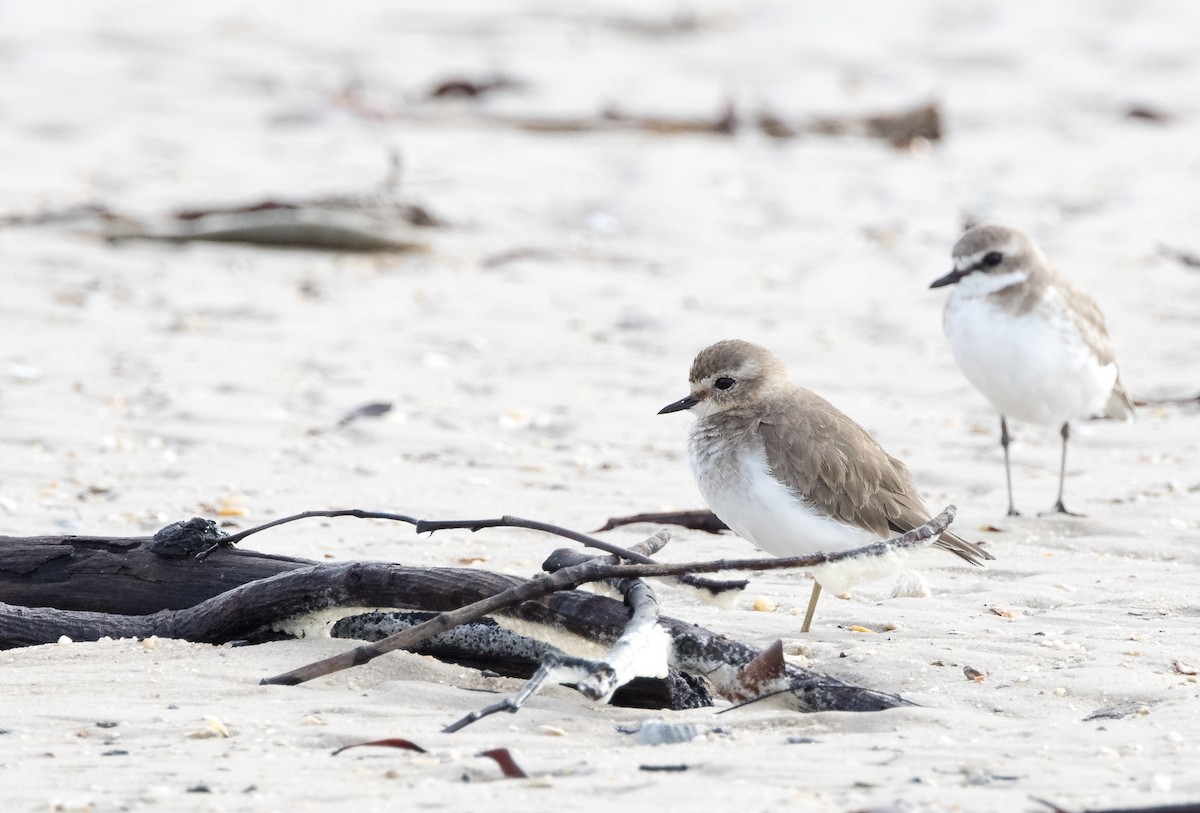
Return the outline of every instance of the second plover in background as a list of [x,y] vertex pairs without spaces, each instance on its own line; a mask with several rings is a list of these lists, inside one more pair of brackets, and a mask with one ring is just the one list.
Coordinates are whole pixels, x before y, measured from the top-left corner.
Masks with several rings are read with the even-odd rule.
[[1018,230],[987,224],[966,231],[952,249],[954,270],[930,284],[932,288],[955,285],[945,305],[944,328],[959,368],[1000,413],[1000,441],[1004,451],[1009,516],[1018,515],[1013,502],[1007,418],[1059,427],[1062,440],[1058,497],[1050,512],[1070,513],[1062,503],[1070,420],[1100,417],[1131,419],[1134,407],[1123,387],[1101,310],[1087,294],[1055,273],[1034,241]]
[[[743,340],[723,340],[701,351],[691,365],[689,395],[661,409],[660,414],[690,409],[698,416],[689,433],[688,451],[691,469],[703,497],[715,514],[740,536],[770,554],[782,557],[853,549],[922,525],[930,517],[904,464],[887,453],[868,432],[819,395],[792,384],[781,361],[768,350]],[[945,531],[935,544],[974,564],[993,557],[979,547]],[[822,575],[818,572],[802,630],[808,631],[821,588]]]

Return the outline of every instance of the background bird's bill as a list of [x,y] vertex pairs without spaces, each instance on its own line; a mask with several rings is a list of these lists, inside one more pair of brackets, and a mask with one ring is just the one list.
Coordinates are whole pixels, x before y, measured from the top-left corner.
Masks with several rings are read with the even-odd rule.
[[956,269],[937,279],[928,287],[934,289],[957,283],[966,274]]

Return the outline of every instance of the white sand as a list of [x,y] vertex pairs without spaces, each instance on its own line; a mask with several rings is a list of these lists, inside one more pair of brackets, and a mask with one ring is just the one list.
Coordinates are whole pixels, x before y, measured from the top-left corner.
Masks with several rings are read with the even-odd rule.
[[[1196,392],[1200,275],[1157,254],[1159,242],[1200,251],[1199,7],[1185,0],[1123,4],[890,3],[501,4],[481,1],[447,9],[440,3],[11,3],[0,12],[0,214],[97,202],[144,217],[182,206],[368,189],[382,177],[390,148],[402,151],[406,194],[454,224],[422,235],[433,248],[421,257],[369,258],[217,246],[111,245],[64,228],[0,228],[0,533],[136,534],[176,519],[241,505],[246,525],[308,508],[358,506],[443,518],[515,513],[587,530],[611,515],[700,505],[683,460],[685,418],[653,413],[684,394],[691,355],[716,338],[743,337],[775,348],[800,382],[828,396],[910,464],[931,505],[958,504],[958,532],[987,540],[998,561],[984,573],[937,552],[921,555],[932,597],[891,599],[886,580],[822,602],[812,635],[797,634],[810,582],[801,574],[759,574],[735,610],[716,610],[664,589],[666,611],[764,646],[776,638],[812,668],[909,698],[922,708],[871,715],[800,715],[766,708],[667,715],[727,731],[705,742],[650,749],[615,731],[648,715],[593,705],[553,687],[517,717],[492,718],[451,737],[438,728],[515,685],[402,653],[301,688],[259,687],[256,681],[346,647],[319,639],[232,650],[171,641],[62,644],[0,654],[0,800],[7,810],[300,810],[638,808],[1025,810],[1040,796],[1072,809],[1200,799],[1200,686],[1174,663],[1199,664],[1200,422],[1194,409],[1144,408],[1135,424],[1077,427],[1066,501],[1086,519],[1032,517],[1054,501],[1057,433],[1018,425],[1014,475],[1023,519],[1007,520],[995,416],[955,369],[939,328],[943,293],[925,290],[944,271],[964,213],[1023,227],[1105,307],[1129,389],[1138,396]],[[911,155],[865,139],[533,134],[472,121],[473,105],[418,101],[433,80],[494,70],[528,83],[477,105],[492,114],[574,115],[614,105],[639,114],[710,115],[731,95],[750,116],[761,104],[783,115],[893,110],[934,98],[947,111],[947,140]],[[255,549],[313,557],[453,564],[469,556],[503,572],[530,573],[556,542],[533,534],[495,531],[417,539],[407,527],[344,519],[285,528],[253,539]],[[677,560],[749,553],[736,539],[681,532],[664,554]],[[353,81],[379,109],[413,108],[420,117],[370,122],[330,102]],[[511,746],[535,779],[506,782],[476,751]],[[394,415],[321,435],[347,410],[374,399],[395,401]],[[349,741],[408,736],[433,752],[329,751]],[[699,29],[655,37],[640,29],[692,8]],[[1178,117],[1166,126],[1125,119],[1130,103],[1156,105]],[[1083,723],[1092,710],[1131,702],[1148,713]],[[521,248],[547,255],[486,268],[485,258]],[[688,764],[687,773],[640,773],[641,764]],[[779,603],[774,615],[749,611],[756,594]],[[212,716],[232,736],[203,738]],[[654,529],[611,533],[627,544]]]

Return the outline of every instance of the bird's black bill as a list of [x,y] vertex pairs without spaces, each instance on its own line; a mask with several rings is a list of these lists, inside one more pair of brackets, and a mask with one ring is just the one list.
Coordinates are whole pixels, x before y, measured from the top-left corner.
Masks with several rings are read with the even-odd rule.
[[929,286],[932,289],[938,288],[957,283],[962,277],[966,275],[964,271],[954,270],[944,276],[937,279]]
[[689,409],[697,404],[698,400],[691,396],[687,396],[662,408],[657,414],[666,414]]

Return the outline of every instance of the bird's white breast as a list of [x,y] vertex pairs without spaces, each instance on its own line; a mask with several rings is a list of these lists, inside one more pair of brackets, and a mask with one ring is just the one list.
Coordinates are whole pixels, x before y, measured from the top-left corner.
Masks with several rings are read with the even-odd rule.
[[865,530],[839,522],[821,513],[798,497],[771,474],[762,442],[754,435],[741,435],[732,442],[719,437],[703,419],[694,423],[689,438],[689,462],[701,494],[713,512],[737,534],[768,553],[777,556],[793,556],[850,549],[876,541],[877,537]]
[[968,276],[955,286],[947,302],[943,326],[960,369],[1003,416],[1044,425],[1058,425],[1073,419],[1089,417],[1102,412],[1118,376],[1115,363],[1102,364],[1082,337],[1060,293],[1052,286],[1046,288],[1043,297],[1024,314],[1001,307],[982,292],[963,285],[972,278]]

